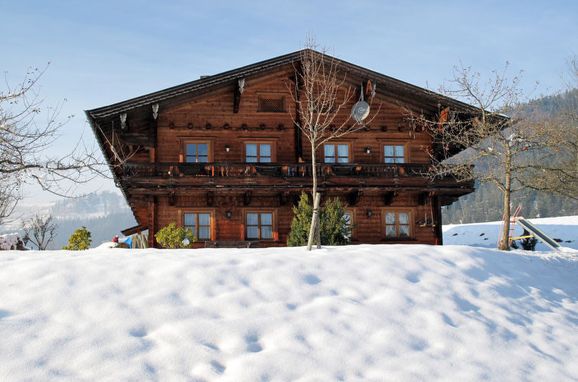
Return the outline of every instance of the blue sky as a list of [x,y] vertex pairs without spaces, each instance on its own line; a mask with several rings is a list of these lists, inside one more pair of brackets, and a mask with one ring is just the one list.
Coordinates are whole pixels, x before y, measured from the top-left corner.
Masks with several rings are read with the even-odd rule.
[[[216,73],[300,49],[308,33],[337,57],[420,86],[436,89],[451,76],[452,67],[460,62],[483,73],[500,68],[509,60],[513,71],[524,70],[524,87],[532,90],[536,81],[540,83],[532,95],[550,94],[563,88],[567,59],[578,53],[578,1],[353,1],[119,1],[0,1],[0,71],[8,73],[7,78],[14,83],[29,66],[44,66],[49,60],[51,64],[41,83],[41,92],[49,105],[67,98],[63,115],[72,114],[76,116],[63,130],[62,145],[70,145],[83,131],[87,140],[93,140],[82,111],[119,101],[196,79],[201,75]],[[112,188],[111,183],[101,181],[91,184],[95,188]]]

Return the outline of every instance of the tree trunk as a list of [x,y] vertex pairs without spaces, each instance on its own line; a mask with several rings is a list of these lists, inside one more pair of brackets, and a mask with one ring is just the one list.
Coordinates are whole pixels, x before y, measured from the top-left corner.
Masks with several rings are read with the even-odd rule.
[[506,148],[505,161],[505,185],[503,193],[503,217],[502,238],[499,244],[499,249],[504,250],[510,250],[510,241],[509,243],[510,231],[511,207],[510,208],[511,196],[511,157],[510,153],[509,148]]
[[312,218],[310,228],[308,240],[308,244],[307,248],[310,252],[312,250],[313,242],[316,241],[317,243],[317,248],[321,247],[320,243],[319,234],[320,225],[319,222],[319,214],[320,194],[316,193],[314,197]]
[[[313,210],[312,215],[307,247],[308,252],[312,250],[313,242],[316,236],[316,230],[318,223],[320,196],[317,192],[317,181],[316,160],[316,156],[314,144],[315,143],[311,142],[311,151],[312,185]],[[317,244],[320,245],[320,243]]]

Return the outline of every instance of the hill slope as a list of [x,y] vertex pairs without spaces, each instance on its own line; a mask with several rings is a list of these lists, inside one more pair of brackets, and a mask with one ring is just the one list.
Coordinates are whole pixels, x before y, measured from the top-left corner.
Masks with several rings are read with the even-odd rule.
[[176,250],[178,251],[97,249],[75,254],[63,251],[40,253],[0,252],[0,380],[87,380],[298,381],[367,380],[373,381],[460,380],[578,380],[578,252],[563,254],[524,254],[457,246],[437,247],[417,245],[362,245],[318,250],[309,254],[302,248]]

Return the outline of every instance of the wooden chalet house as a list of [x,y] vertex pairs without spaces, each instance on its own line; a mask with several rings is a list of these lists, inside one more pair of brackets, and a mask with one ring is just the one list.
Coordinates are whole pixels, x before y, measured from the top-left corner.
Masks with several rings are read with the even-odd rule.
[[[148,230],[149,246],[155,246],[154,233],[171,222],[191,228],[202,246],[225,246],[250,244],[254,246],[285,246],[293,215],[292,208],[302,192],[311,190],[310,147],[291,118],[297,108],[286,83],[294,81],[302,50],[271,59],[107,106],[87,111],[87,116],[116,181],[132,210],[139,226],[124,230],[125,234]],[[452,177],[431,181],[424,173],[430,161],[428,150],[437,150],[429,134],[408,122],[407,109],[434,119],[448,108],[470,119],[477,109],[453,99],[349,63],[335,59],[345,76],[348,85],[360,92],[371,84],[375,90],[373,105],[380,105],[378,113],[366,127],[341,139],[327,143],[319,153],[319,190],[324,198],[337,196],[344,202],[352,229],[352,243],[413,243],[442,244],[441,207],[472,191],[473,184],[458,183]]]

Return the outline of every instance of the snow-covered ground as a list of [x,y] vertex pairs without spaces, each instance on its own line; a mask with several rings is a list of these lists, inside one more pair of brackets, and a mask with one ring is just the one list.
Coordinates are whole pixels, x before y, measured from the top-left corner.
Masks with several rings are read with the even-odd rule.
[[391,245],[329,247],[309,253],[302,248],[260,249],[143,250],[97,249],[81,252],[0,252],[0,381],[340,381],[430,381],[435,380],[564,381],[578,378],[578,250],[558,254],[510,252],[460,246]]
[[[456,225],[443,225],[444,240],[444,244],[449,245],[468,245],[495,248],[497,243],[502,224],[501,222],[488,222],[484,223],[480,223]],[[527,219],[531,222],[547,235],[558,242],[563,247],[578,249],[578,216],[565,216],[561,217]],[[512,236],[520,236],[524,230],[518,225],[513,225],[515,234]],[[535,249],[545,251],[550,249],[539,241]]]

